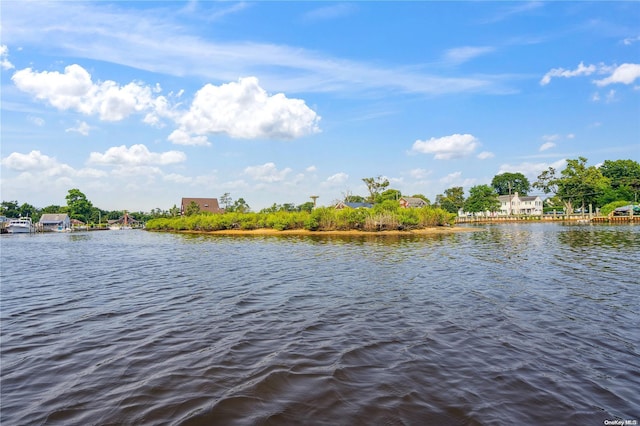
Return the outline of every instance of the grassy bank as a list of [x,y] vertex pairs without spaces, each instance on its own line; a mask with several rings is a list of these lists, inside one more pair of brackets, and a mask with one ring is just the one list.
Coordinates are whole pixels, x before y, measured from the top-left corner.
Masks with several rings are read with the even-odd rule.
[[330,231],[344,231],[355,230],[372,232],[381,231],[394,231],[399,230],[406,231],[439,226],[452,226],[456,216],[441,209],[428,207],[412,209],[392,208],[377,206],[372,209],[347,209],[337,210],[333,208],[323,207],[315,209],[311,212],[240,213],[204,214],[171,218],[163,218],[153,219],[147,222],[146,226],[147,230],[164,231],[206,231],[272,229],[280,231],[289,230]]

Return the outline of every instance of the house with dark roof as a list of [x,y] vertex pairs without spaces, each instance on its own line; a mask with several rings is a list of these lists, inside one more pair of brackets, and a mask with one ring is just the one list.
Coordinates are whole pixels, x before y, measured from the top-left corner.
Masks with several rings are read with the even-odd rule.
[[426,207],[428,204],[424,199],[415,197],[403,197],[399,199],[399,203],[401,207],[406,208],[415,208]]
[[220,209],[218,201],[216,198],[188,198],[184,197],[186,198],[182,198],[181,205],[181,215],[185,214],[189,205],[193,202],[199,207],[199,212],[207,212],[217,214],[224,213],[224,209]]

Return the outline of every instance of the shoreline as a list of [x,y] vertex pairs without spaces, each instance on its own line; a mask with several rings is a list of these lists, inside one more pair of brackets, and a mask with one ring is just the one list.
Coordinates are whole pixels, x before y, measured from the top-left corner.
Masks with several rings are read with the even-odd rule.
[[163,232],[193,234],[218,235],[234,235],[241,236],[245,235],[268,236],[369,236],[400,236],[450,234],[464,232],[474,232],[483,230],[482,228],[470,227],[464,227],[434,227],[403,231],[398,230],[378,231],[344,230],[320,231],[312,231],[304,229],[280,230],[269,228],[264,228],[249,230],[223,230],[207,231],[187,230],[165,231],[149,231],[152,232]]

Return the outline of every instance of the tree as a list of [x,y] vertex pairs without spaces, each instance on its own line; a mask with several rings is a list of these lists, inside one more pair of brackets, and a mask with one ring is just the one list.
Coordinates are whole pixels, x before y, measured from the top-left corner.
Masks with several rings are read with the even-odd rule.
[[52,214],[65,212],[67,210],[67,206],[63,207],[56,205],[50,205],[41,209],[41,213],[44,214]]
[[191,201],[186,207],[184,212],[185,216],[191,216],[200,213],[200,207],[195,201]]
[[222,206],[226,209],[228,209],[232,204],[232,198],[230,197],[230,193],[226,192],[220,198],[220,202]]
[[529,180],[521,173],[512,173],[506,172],[495,176],[494,177],[490,185],[494,188],[498,195],[508,195],[517,192],[521,195],[527,195],[531,188]]
[[603,176],[600,170],[594,166],[586,167],[587,159],[582,156],[577,159],[567,160],[567,167],[563,169],[558,177],[554,168],[550,168],[539,175],[534,187],[541,189],[545,193],[552,193],[556,195],[561,199],[565,206],[567,213],[573,212],[573,206],[577,204],[581,205],[583,213],[585,210],[585,206],[590,204],[598,206],[597,199],[603,195],[610,186],[610,179]]
[[500,209],[500,202],[498,199],[498,194],[490,185],[477,185],[469,189],[469,196],[464,203],[464,210],[471,213],[484,212],[494,212]]
[[75,188],[68,191],[68,195],[65,197],[66,199],[70,217],[74,219],[80,220],[85,222],[89,220],[90,215],[92,211],[92,204],[80,190]]
[[444,195],[440,194],[436,195],[436,204],[441,208],[451,213],[458,213],[459,209],[464,206],[464,191],[462,187],[453,187],[445,190]]
[[243,213],[249,212],[250,211],[250,207],[249,206],[243,198],[239,198],[239,199],[235,201],[231,207],[231,211]]
[[637,201],[640,190],[640,163],[629,159],[625,160],[605,160],[603,164],[599,168],[603,176],[610,179],[611,189],[607,195],[608,201],[603,200],[602,204],[618,200],[632,200]]
[[0,214],[7,217],[12,218],[16,218],[20,216],[20,212],[19,207],[17,199],[16,201],[2,201],[0,208]]
[[169,213],[171,217],[176,217],[180,215],[180,209],[175,203],[173,207],[169,209]]
[[377,196],[389,186],[389,181],[385,178],[379,175],[380,176],[368,178],[363,178],[362,180],[367,186],[368,190],[370,194],[368,201],[372,203],[376,202]]
[[610,180],[602,175],[601,171],[594,166],[586,167],[587,160],[584,156],[577,159],[567,160],[567,166],[561,173],[561,178],[557,180],[558,194],[565,203],[569,201],[568,212],[572,211],[570,206],[580,204],[583,212],[585,211],[585,207],[590,204],[596,204],[597,197],[602,194],[610,184]]
[[297,206],[297,210],[300,211],[305,211],[310,212],[312,211],[314,207],[314,203],[311,201],[309,201]]
[[395,201],[397,202],[402,196],[401,191],[393,189],[388,189],[376,196],[375,202],[378,203],[383,202],[388,200]]

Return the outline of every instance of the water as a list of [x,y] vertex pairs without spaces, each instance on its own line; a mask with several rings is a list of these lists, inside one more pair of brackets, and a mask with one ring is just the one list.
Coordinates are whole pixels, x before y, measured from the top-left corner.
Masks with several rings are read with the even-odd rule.
[[165,234],[131,231],[1,236],[1,424],[130,425],[361,424],[603,424],[606,419],[640,420],[640,276],[640,226],[567,226],[559,224],[488,225],[479,232],[417,237],[235,237]]

